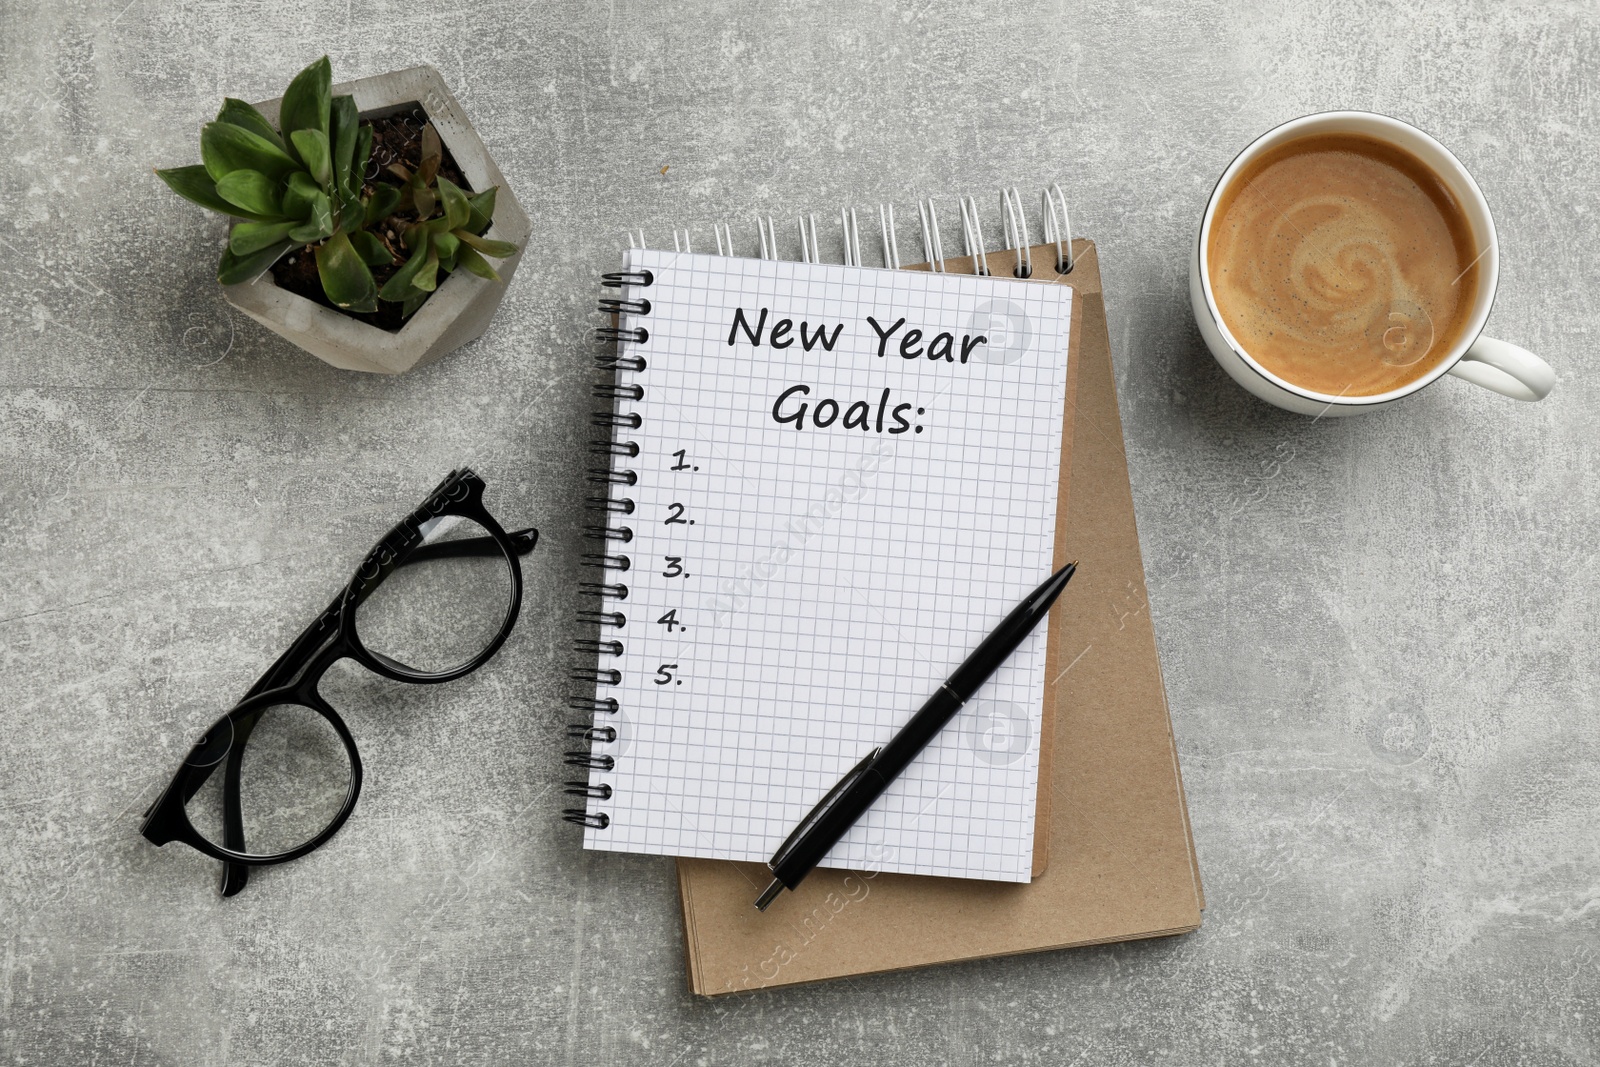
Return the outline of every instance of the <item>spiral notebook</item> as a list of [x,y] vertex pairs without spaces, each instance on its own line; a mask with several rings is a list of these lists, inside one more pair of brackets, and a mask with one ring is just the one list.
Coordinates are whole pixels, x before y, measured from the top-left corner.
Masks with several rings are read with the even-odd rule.
[[[1089,240],[1073,242],[1073,270],[1061,273],[1054,244],[1030,248],[1033,282],[1073,288],[1075,326],[1059,536],[1084,563],[1052,616],[1036,847],[1052,849],[1051,862],[1028,884],[901,876],[866,867],[853,871],[819,871],[760,914],[749,903],[769,877],[763,866],[698,859],[677,860],[690,988],[712,996],[966,960],[1185,933],[1200,926],[1204,898],[1148,605],[1118,404],[1097,250]],[[1016,269],[1018,252],[989,253],[987,266],[998,275]],[[950,271],[972,271],[979,262],[967,257],[943,264]]]
[[[608,522],[592,527],[596,638],[578,644],[599,659],[573,673],[595,687],[573,701],[594,716],[569,731],[590,744],[567,757],[590,774],[568,788],[586,802],[567,811],[591,849],[763,862],[817,800],[865,753],[885,741],[1011,608],[1062,560],[1057,534],[1074,305],[1072,288],[1026,284],[1008,276],[863,268],[847,243],[847,264],[818,263],[813,227],[806,262],[633,249],[608,281],[617,350],[601,359],[616,375],[596,388],[611,404],[594,422],[611,433],[593,447],[609,461],[591,474],[608,491],[589,503]],[[825,866],[1014,883],[1033,877],[1048,643],[1041,627],[824,861]]]

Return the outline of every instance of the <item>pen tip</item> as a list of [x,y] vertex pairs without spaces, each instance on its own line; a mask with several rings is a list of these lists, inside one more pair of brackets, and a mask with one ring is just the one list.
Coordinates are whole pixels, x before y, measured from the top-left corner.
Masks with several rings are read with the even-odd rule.
[[771,882],[755,901],[756,908],[763,912],[785,887],[780,879],[774,878]]

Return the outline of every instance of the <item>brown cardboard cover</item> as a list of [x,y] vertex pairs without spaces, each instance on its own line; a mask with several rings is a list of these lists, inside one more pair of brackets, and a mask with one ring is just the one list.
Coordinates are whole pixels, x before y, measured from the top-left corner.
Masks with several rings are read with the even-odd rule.
[[[1054,274],[1054,245],[1033,248],[1034,278],[1075,288],[1069,403],[1070,450],[1064,446],[1063,506],[1058,509],[1057,561],[1080,558],[1080,570],[1051,615],[1046,731],[1041,741],[1040,820],[1036,841],[1048,838],[1050,865],[1028,885],[818,869],[796,891],[784,893],[762,914],[751,903],[770,877],[762,865],[695,859],[677,860],[691,990],[712,995],[954,961],[1187,932],[1198,927],[1204,905],[1146,595],[1116,394],[1097,256],[1092,242],[1076,241],[1076,268],[1066,276]],[[1009,252],[987,256],[993,274],[1009,273],[1014,262]],[[970,261],[951,259],[950,270],[971,270]]]

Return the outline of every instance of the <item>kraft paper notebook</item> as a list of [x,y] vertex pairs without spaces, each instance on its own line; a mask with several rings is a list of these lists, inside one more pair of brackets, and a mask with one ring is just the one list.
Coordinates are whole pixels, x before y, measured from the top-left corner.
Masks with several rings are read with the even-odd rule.
[[[1030,250],[1035,281],[1073,290],[1073,402],[1068,406],[1057,558],[1068,552],[1082,561],[1078,575],[1051,615],[1041,784],[1038,795],[1038,844],[1050,849],[1050,862],[1029,885],[902,875],[862,863],[856,871],[818,870],[794,892],[784,894],[763,914],[750,905],[768,876],[765,865],[698,859],[677,861],[691,989],[713,995],[956,961],[1188,932],[1198,927],[1204,902],[1147,601],[1113,374],[1097,254],[1092,242],[1076,241],[1074,270],[1056,274],[1054,244]],[[1011,273],[1014,253],[989,253],[988,265],[996,276]],[[949,271],[972,271],[970,259],[946,262]]]
[[[571,728],[589,747],[567,754],[589,777],[568,786],[585,804],[567,811],[592,849],[753,861],[766,858],[823,793],[891,731],[1042,578],[1065,562],[1059,532],[1073,338],[1079,329],[1072,288],[1026,285],[1012,278],[631,249],[611,282],[617,351],[601,359],[618,373],[596,392],[613,403],[594,418],[611,436],[597,441],[593,481],[607,491],[590,502],[608,521],[593,527],[597,638],[578,642],[599,661],[574,673],[595,688],[574,698],[593,718]],[[823,866],[1024,883],[1044,867],[1046,840],[1035,835],[1039,812],[1047,675],[1059,653],[1042,627],[976,693],[958,725],[943,732],[828,856]]]

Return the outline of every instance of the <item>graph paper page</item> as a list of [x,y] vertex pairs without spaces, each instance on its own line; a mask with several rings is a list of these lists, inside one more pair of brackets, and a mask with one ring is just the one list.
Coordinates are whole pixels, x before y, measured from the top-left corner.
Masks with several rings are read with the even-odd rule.
[[[627,622],[600,635],[623,643],[622,655],[599,657],[621,680],[596,690],[618,706],[593,718],[616,737],[592,747],[615,766],[591,771],[588,811],[609,821],[585,830],[587,848],[764,862],[817,801],[870,750],[887,742],[1004,616],[1052,571],[1072,289],[993,278],[634,250],[626,255],[627,270],[652,272],[653,281],[616,295],[649,301],[648,314],[623,314],[621,326],[648,330],[647,341],[621,345],[622,354],[645,358],[645,370],[618,372],[618,384],[643,388],[642,399],[618,399],[613,413],[640,425],[615,429],[615,441],[636,443],[639,454],[611,461],[638,480],[611,488],[612,499],[633,501],[632,513],[610,517],[633,537],[608,549],[630,561],[605,579],[627,585],[627,599],[605,604]],[[1031,874],[1047,631],[1042,624],[827,857],[824,866],[1022,882]]]

